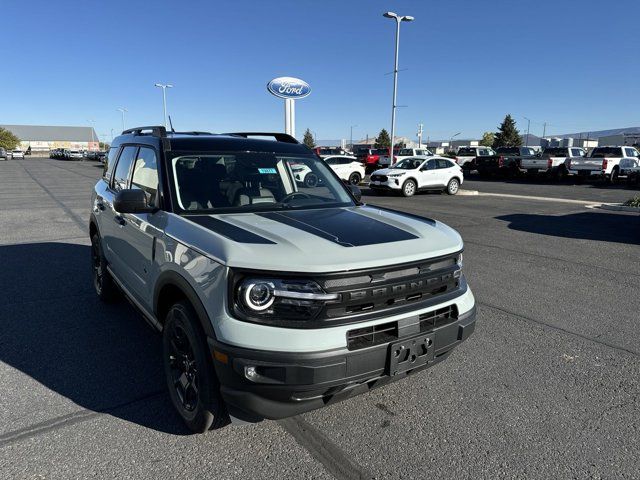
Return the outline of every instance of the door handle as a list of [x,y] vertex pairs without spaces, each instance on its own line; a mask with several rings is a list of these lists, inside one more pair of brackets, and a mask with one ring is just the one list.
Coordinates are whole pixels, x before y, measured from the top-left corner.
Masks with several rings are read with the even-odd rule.
[[120,215],[116,215],[114,216],[114,220],[118,225],[123,226],[127,225],[126,224],[126,222],[124,218]]

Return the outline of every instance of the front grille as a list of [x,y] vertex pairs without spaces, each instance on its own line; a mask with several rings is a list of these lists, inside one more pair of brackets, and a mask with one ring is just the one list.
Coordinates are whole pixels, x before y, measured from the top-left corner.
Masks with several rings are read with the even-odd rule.
[[[348,350],[357,350],[395,341],[400,339],[399,337],[398,322],[389,322],[382,324],[373,326],[354,329],[347,332],[347,346]],[[420,333],[427,333],[446,325],[455,322],[458,318],[458,310],[456,305],[452,305],[419,315]]]
[[371,178],[372,181],[376,181],[385,182],[387,181],[387,176],[383,175],[372,175]]
[[461,272],[456,255],[429,261],[417,262],[413,264],[387,267],[361,273],[357,272],[318,280],[327,293],[339,293],[339,300],[326,305],[324,316],[327,320],[335,320],[345,317],[354,317],[362,315],[374,315],[384,313],[391,313],[404,307],[410,309],[412,304],[417,310],[422,302],[431,302],[439,296],[449,294],[460,287]]

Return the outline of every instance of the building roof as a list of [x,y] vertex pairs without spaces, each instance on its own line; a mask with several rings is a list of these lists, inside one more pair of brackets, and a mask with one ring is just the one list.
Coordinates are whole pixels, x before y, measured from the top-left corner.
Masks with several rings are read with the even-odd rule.
[[88,126],[47,126],[25,125],[0,125],[0,127],[4,128],[12,132],[22,141],[68,141],[83,142],[98,141],[99,138],[94,129]]

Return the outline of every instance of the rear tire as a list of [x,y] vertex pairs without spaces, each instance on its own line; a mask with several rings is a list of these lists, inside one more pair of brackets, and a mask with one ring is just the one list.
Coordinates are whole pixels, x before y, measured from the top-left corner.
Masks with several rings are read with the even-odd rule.
[[163,361],[169,394],[174,407],[189,429],[198,433],[203,433],[210,429],[216,429],[227,425],[230,421],[224,402],[220,393],[220,388],[211,357],[196,313],[188,302],[182,301],[173,305],[167,315],[163,330]]
[[120,295],[120,291],[114,281],[107,269],[107,263],[102,250],[100,237],[98,233],[94,233],[91,239],[92,275],[94,288],[100,300],[106,303],[111,303],[119,299]]
[[619,182],[619,170],[616,168],[614,168],[611,173],[608,177],[609,182],[613,185],[617,185]]
[[349,179],[348,180],[351,185],[359,185],[361,178],[360,174],[356,172],[353,172],[349,177]]
[[458,193],[460,185],[458,180],[457,178],[453,178],[448,182],[445,192],[449,195],[455,195]]
[[402,189],[402,194],[404,197],[408,197],[412,196],[416,193],[417,187],[416,182],[410,179],[404,182]]

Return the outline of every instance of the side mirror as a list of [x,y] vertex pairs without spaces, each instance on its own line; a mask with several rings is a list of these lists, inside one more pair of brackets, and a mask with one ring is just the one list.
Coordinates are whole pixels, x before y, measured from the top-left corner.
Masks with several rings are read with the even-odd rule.
[[119,213],[128,213],[132,214],[137,213],[150,213],[156,210],[148,205],[146,193],[140,189],[123,189],[116,194],[113,205],[114,210]]
[[348,186],[352,194],[359,203],[361,200],[362,195],[361,191],[358,186],[352,184]]

